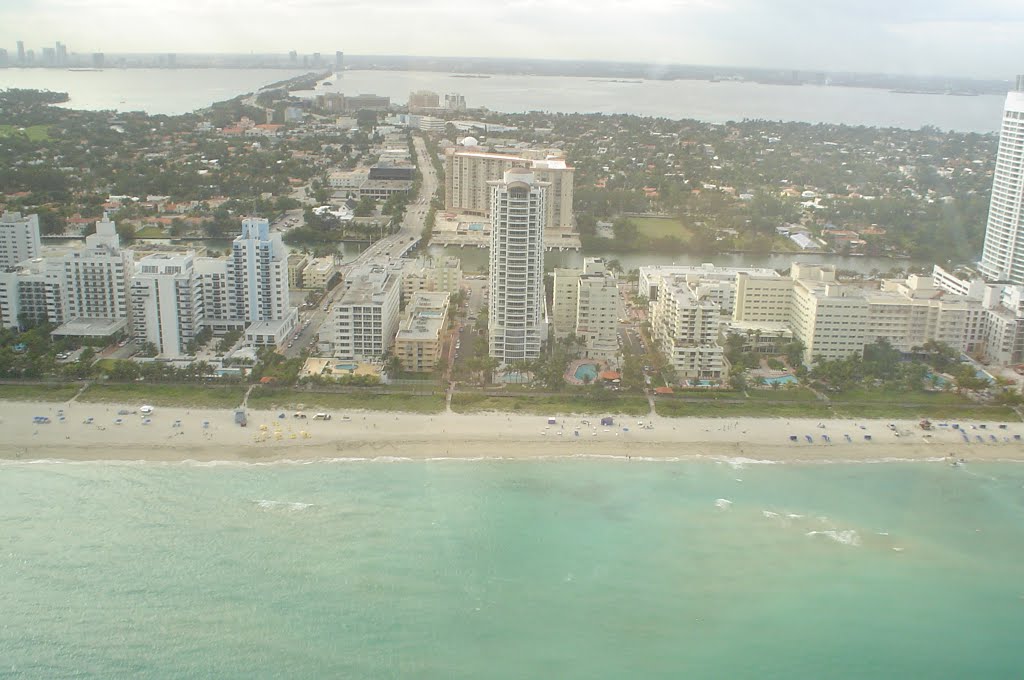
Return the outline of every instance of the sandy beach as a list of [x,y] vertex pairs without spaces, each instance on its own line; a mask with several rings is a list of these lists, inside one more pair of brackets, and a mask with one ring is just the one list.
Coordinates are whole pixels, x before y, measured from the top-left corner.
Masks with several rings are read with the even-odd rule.
[[[297,419],[290,413],[250,410],[248,427],[236,426],[231,410],[207,410],[157,407],[151,415],[141,415],[137,405],[3,402],[0,415],[5,435],[0,447],[0,458],[28,460],[276,461],[289,460],[404,458],[533,458],[579,456],[604,456],[673,459],[742,459],[787,462],[915,460],[1024,460],[1024,443],[1013,436],[1024,436],[1024,423],[984,423],[971,421],[940,423],[930,432],[923,432],[916,421],[894,421],[895,431],[887,421],[762,418],[719,419],[709,418],[616,417],[614,426],[601,426],[596,417],[564,416],[551,425],[541,416],[496,413],[463,415],[450,413],[433,415],[351,411],[332,414],[331,420]],[[33,422],[39,416],[51,419],[49,423]]]

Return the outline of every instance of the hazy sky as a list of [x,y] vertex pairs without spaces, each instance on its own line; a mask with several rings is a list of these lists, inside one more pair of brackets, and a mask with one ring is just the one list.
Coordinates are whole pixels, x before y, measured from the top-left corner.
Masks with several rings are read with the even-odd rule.
[[284,52],[293,49],[303,52],[469,56],[494,56],[762,66],[786,68],[960,75],[1006,78],[1024,70],[1024,0],[478,0],[473,3],[459,0],[0,0],[0,46],[13,52],[16,39],[35,49],[61,39],[71,51]]

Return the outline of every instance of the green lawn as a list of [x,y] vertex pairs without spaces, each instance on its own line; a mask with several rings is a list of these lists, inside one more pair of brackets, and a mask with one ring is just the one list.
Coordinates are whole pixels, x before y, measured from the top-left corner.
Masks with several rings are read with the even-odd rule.
[[749,389],[749,399],[735,392],[709,392],[702,395],[685,392],[671,396],[657,397],[655,410],[659,415],[671,417],[775,417],[905,419],[925,418],[946,420],[967,419],[1016,422],[1020,420],[1011,408],[1003,406],[978,404],[954,393],[892,393],[875,390],[855,390],[831,396],[831,404],[819,401],[811,391],[804,388],[782,388],[775,390]]
[[664,397],[660,397],[656,400],[655,409],[659,415],[667,417],[779,417],[802,418],[827,418],[832,415],[829,409],[824,403],[803,401],[768,401],[742,400],[733,402],[704,400],[700,401],[687,401]]
[[620,395],[607,399],[597,399],[588,395],[575,395],[539,396],[519,393],[506,396],[496,396],[479,393],[455,393],[452,400],[452,411],[459,413],[474,413],[488,411],[523,413],[541,415],[568,415],[573,414],[596,415],[618,414],[627,415],[648,415],[649,407],[646,397],[635,395]]
[[380,393],[346,392],[314,392],[286,389],[262,390],[258,389],[253,391],[247,404],[253,409],[293,411],[301,408],[308,411],[317,409],[332,410],[369,410],[396,411],[416,413],[439,413],[445,410],[445,394],[428,395],[396,392]]
[[637,227],[639,235],[651,239],[658,239],[668,237],[675,237],[685,242],[691,238],[693,232],[677,220],[668,218],[646,217],[629,217],[629,222]]
[[768,389],[756,388],[750,388],[746,391],[751,400],[762,401],[817,401],[817,396],[807,388],[801,387],[781,387]]
[[161,227],[149,226],[135,232],[135,238],[165,238],[167,235]]
[[112,402],[129,404],[144,403],[160,406],[194,408],[235,408],[241,403],[247,387],[241,385],[221,386],[142,383],[129,384],[98,384],[90,386],[78,399],[84,402]]
[[20,131],[18,126],[10,125],[0,125],[0,137],[8,137],[20,134],[26,136],[29,140],[34,142],[41,141],[47,141],[50,139],[48,131],[49,125],[38,125],[25,128],[24,132]]
[[0,385],[0,400],[21,401],[67,401],[79,390],[81,385],[74,383],[48,385],[26,384],[22,385],[8,384]]

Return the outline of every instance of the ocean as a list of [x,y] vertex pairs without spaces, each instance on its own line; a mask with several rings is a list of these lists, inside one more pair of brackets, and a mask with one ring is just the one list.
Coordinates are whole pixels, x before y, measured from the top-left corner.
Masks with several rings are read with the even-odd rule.
[[1024,662],[1019,640],[1024,617],[1024,465],[974,463],[957,469],[940,463],[773,465],[597,459],[553,459],[537,461],[346,461],[267,464],[7,462],[0,467],[0,574],[0,676],[7,678],[514,678],[1019,678]]
[[[959,131],[996,132],[1001,122],[1004,96],[957,96],[895,93],[879,89],[814,86],[788,86],[690,80],[622,82],[575,77],[519,76],[458,77],[447,73],[367,70],[344,72],[341,78],[333,77],[319,90],[350,94],[373,93],[390,97],[393,104],[405,104],[411,91],[426,89],[443,94],[456,92],[465,96],[469,107],[484,107],[503,112],[544,111],[552,112],[621,113],[677,119],[688,118],[718,123],[746,119],[817,122],[916,129],[926,125]],[[181,114],[299,75],[304,71],[265,69],[107,69],[95,72],[71,72],[63,69],[0,69],[0,87],[38,88],[69,92],[71,99],[67,106],[83,109],[143,110],[155,114]]]

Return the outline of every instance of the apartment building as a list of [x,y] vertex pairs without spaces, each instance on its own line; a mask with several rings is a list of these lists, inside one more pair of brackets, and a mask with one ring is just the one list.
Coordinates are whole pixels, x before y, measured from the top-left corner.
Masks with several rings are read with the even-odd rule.
[[5,328],[21,328],[24,321],[60,324],[64,322],[64,284],[63,269],[54,261],[41,258],[35,258],[25,262],[19,268],[0,272],[0,319]]
[[1008,93],[1005,101],[985,235],[983,252],[979,268],[986,280],[1016,284],[1024,284],[1024,76],[1017,76],[1015,89]]
[[193,252],[181,255],[155,254],[143,258],[137,263],[131,283],[131,298],[134,339],[140,343],[150,342],[156,346],[158,353],[166,357],[182,357],[188,354],[187,347],[201,330],[204,315],[203,308],[202,279],[197,276],[194,268],[195,258]]
[[318,346],[321,353],[331,355],[335,358],[367,362],[379,360],[391,347],[398,328],[402,270],[400,263],[374,264],[364,266],[351,274],[344,283],[345,291],[340,299],[332,305],[327,319],[321,327],[318,337]]
[[24,261],[39,257],[41,245],[40,240],[40,228],[38,215],[34,214],[22,216],[21,213],[4,211],[0,219],[0,269],[15,267]]
[[302,287],[306,289],[320,291],[326,290],[333,281],[337,275],[337,268],[334,263],[333,258],[328,257],[312,259],[302,271]]
[[700,293],[698,282],[687,281],[685,277],[663,277],[660,281],[656,300],[650,304],[650,318],[652,339],[668,360],[679,379],[698,380],[719,380],[726,377],[726,371],[723,348],[718,342],[720,330],[723,324],[723,316],[720,302]]
[[[129,283],[132,272],[133,254],[130,250],[121,250],[115,223],[105,217],[96,223],[96,232],[86,237],[85,248],[64,255],[58,262],[63,269],[64,315],[66,321],[100,320],[125,322],[117,325],[122,328],[127,325],[130,304],[128,293]],[[56,330],[57,335],[62,333],[61,329]]]
[[490,300],[489,308],[489,355],[505,364],[519,360],[536,359],[547,336],[544,287],[544,235],[546,223],[545,201],[549,183],[540,181],[530,169],[513,168],[505,172],[501,180],[489,182],[491,197]]
[[451,255],[439,258],[426,257],[406,261],[403,273],[402,294],[404,300],[409,301],[416,293],[421,291],[438,292],[444,291],[454,294],[460,291],[462,280],[461,260]]
[[268,220],[263,218],[245,218],[242,223],[242,233],[233,240],[229,270],[233,291],[234,317],[248,321],[271,321],[283,319],[288,315],[288,255],[280,233],[270,234]]
[[463,147],[446,150],[445,191],[446,209],[490,216],[490,182],[500,181],[507,170],[517,167],[525,167],[531,170],[536,180],[547,184],[545,211],[545,227],[552,230],[571,230],[573,226],[573,194],[574,168],[568,166],[564,158],[552,156],[541,159],[533,159],[523,156],[486,153]]
[[291,290],[303,289],[303,271],[312,259],[304,253],[291,253],[288,257],[288,285]]
[[554,287],[552,313],[553,331],[557,337],[575,336],[583,339],[584,343],[580,353],[583,357],[612,362],[617,361],[618,347],[617,331],[618,320],[621,316],[621,303],[617,280],[600,258],[585,258],[583,269],[556,269],[554,273]]
[[444,291],[439,292],[419,292],[413,295],[406,307],[406,319],[401,323],[395,339],[394,354],[401,361],[402,371],[424,373],[434,371],[441,363],[444,336],[447,326],[451,293]]
[[241,330],[245,327],[245,319],[236,315],[234,306],[233,279],[229,260],[220,258],[196,257],[193,263],[193,270],[200,283],[203,302],[203,325],[217,335],[222,335],[230,331]]

